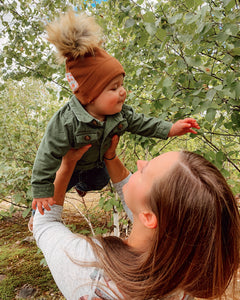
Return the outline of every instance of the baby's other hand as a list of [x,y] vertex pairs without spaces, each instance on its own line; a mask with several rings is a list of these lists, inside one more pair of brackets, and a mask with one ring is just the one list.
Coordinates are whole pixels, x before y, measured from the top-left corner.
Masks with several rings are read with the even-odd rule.
[[51,210],[49,206],[49,205],[51,206],[56,203],[55,202],[53,199],[53,197],[50,197],[46,198],[34,198],[32,204],[32,209],[36,210],[37,207],[39,211],[42,215],[44,215],[44,211],[43,208],[44,208],[48,211],[50,211]]
[[200,129],[200,127],[196,121],[195,119],[191,118],[186,118],[182,120],[178,120],[177,122],[173,124],[169,132],[168,137],[179,136],[183,135],[187,133],[191,133],[196,134],[198,133],[194,130],[192,128]]

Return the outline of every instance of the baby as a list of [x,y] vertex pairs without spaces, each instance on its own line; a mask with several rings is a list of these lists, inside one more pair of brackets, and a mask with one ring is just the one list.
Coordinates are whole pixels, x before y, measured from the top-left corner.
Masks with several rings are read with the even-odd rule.
[[91,144],[89,149],[77,163],[67,189],[74,187],[82,197],[88,191],[102,189],[109,181],[109,176],[104,163],[104,154],[110,145],[112,137],[116,134],[120,136],[126,131],[143,136],[165,139],[172,136],[181,135],[189,132],[196,133],[192,128],[200,128],[196,121],[191,118],[180,120],[173,124],[157,118],[149,117],[134,112],[132,108],[124,103],[126,98],[126,91],[123,86],[125,72],[119,61],[107,53],[101,46],[101,29],[94,19],[84,14],[77,15],[72,11],[70,11],[57,20],[47,26],[48,40],[56,46],[60,60],[65,62],[67,79],[74,95],[52,118],[49,123],[37,153],[32,172],[33,210],[37,206],[41,214],[45,214],[43,208],[50,210],[49,205],[53,205],[54,183],[56,173],[60,166],[62,158],[70,148],[79,148]]

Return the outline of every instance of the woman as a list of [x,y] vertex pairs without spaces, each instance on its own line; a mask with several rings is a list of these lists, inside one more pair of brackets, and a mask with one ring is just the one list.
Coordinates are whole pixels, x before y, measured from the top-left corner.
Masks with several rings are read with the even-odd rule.
[[67,299],[153,299],[186,300],[195,297],[208,298],[221,296],[236,273],[239,264],[240,236],[240,219],[237,207],[232,193],[223,177],[215,167],[201,156],[187,152],[171,152],[163,154],[148,162],[144,161],[137,161],[138,171],[132,175],[122,164],[115,154],[115,149],[119,138],[114,137],[110,148],[105,154],[105,162],[112,181],[121,197],[124,206],[132,222],[132,230],[129,237],[125,240],[115,237],[86,238],[74,234],[60,222],[66,188],[76,162],[88,149],[90,145],[84,147],[79,150],[70,150],[63,160],[55,181],[55,192],[54,199],[57,205],[52,206],[51,211],[46,211],[43,216],[37,211],[34,220],[34,235],[39,246],[43,252],[53,276],[60,290]]

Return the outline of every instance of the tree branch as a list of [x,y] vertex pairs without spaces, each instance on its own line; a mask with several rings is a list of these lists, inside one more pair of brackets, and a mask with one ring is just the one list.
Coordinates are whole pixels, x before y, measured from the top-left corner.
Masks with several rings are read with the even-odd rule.
[[231,137],[240,137],[240,135],[236,134],[237,135],[232,134],[228,134],[218,133],[210,131],[205,132],[209,134],[224,136]]
[[1,199],[1,201],[9,203],[14,206],[16,206],[22,208],[27,209],[28,207],[24,205],[20,205],[13,202],[5,199]]
[[87,223],[90,229],[93,236],[95,236],[94,230],[90,221],[78,208],[76,205],[71,202],[67,200],[64,200],[73,206],[77,211],[84,219]]
[[[209,140],[205,137],[207,136],[202,135],[202,138],[206,141],[208,145],[210,145],[212,149],[213,149],[217,152],[218,152],[221,150]],[[225,156],[228,162],[240,173],[240,170],[236,164],[224,153]]]

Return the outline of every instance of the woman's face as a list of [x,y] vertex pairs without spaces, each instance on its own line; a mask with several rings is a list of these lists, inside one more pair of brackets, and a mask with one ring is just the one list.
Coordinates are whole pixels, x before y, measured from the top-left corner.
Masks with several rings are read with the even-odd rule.
[[129,182],[125,184],[123,188],[124,198],[127,205],[133,214],[137,214],[143,210],[147,207],[146,199],[149,194],[153,184],[155,180],[160,178],[166,174],[171,168],[179,159],[179,152],[167,152],[157,157],[150,161],[138,161],[137,166],[138,170],[131,176]]

